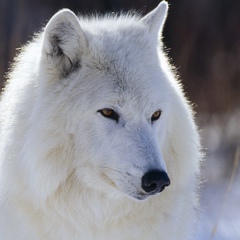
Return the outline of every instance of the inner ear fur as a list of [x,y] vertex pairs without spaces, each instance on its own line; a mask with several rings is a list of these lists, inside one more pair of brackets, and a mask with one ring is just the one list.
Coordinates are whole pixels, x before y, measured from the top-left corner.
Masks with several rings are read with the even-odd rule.
[[79,23],[78,19],[75,14],[71,11],[67,9],[63,9],[55,14],[50,20],[46,26],[44,30],[43,46],[42,50],[43,56],[46,60],[48,69],[53,73],[51,74],[60,75],[65,77],[75,70],[80,67],[81,63],[81,56],[86,49],[87,43],[85,35]]

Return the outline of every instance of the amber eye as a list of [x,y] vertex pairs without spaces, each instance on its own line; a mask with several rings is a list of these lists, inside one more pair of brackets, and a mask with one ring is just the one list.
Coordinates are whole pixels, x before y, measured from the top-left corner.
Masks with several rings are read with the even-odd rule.
[[105,108],[105,109],[98,110],[99,113],[106,118],[108,118],[116,121],[117,123],[119,119],[119,116],[114,110],[109,108]]
[[100,110],[103,116],[104,115],[105,117],[109,117],[113,114],[113,110],[111,109],[105,108],[107,109],[104,109]]
[[161,110],[157,110],[159,111],[154,112],[151,118],[151,121],[152,123],[156,121],[160,118],[161,114]]

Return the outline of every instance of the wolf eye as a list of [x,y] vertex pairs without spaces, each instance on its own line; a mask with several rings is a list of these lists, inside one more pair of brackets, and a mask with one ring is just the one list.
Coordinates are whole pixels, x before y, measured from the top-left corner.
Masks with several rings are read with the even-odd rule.
[[105,108],[105,109],[98,110],[99,113],[106,118],[108,118],[116,121],[117,123],[119,119],[119,116],[114,110],[109,108]]
[[153,123],[159,119],[161,115],[161,110],[159,110],[157,111],[152,114],[151,121]]

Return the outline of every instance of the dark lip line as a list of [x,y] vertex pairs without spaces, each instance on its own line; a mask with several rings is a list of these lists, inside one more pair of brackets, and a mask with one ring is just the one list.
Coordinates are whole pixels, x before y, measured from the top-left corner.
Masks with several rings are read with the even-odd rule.
[[151,196],[157,195],[155,194],[149,194],[145,193],[147,194],[143,193],[140,193],[136,195],[137,194],[133,195],[130,195],[128,192],[128,196],[130,196],[130,197],[141,201],[145,200]]
[[[146,193],[142,191],[142,192],[137,193],[139,194],[131,195],[131,193],[127,192],[125,192],[126,195],[131,198],[135,200],[142,201],[143,201],[150,197],[151,196],[157,195],[157,193],[152,193],[154,194],[148,193]],[[101,175],[103,176],[108,183],[118,189],[118,188],[114,181],[110,179],[107,175],[108,174],[102,173]]]
[[146,200],[150,195],[133,195],[135,196],[130,196],[135,199],[135,200],[142,201]]

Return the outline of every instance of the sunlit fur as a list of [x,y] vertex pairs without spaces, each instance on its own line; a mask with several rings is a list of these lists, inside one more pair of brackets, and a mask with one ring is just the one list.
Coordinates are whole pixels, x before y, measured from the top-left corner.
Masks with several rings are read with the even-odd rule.
[[[0,120],[1,124],[0,147],[1,172],[0,181],[0,238],[4,240],[64,240],[142,240],[187,240],[191,236],[194,220],[194,211],[197,201],[196,193],[200,160],[199,141],[191,107],[183,95],[182,90],[162,50],[161,34],[167,13],[167,3],[163,2],[145,17],[130,14],[115,16],[109,15],[104,17],[78,18],[69,10],[63,10],[54,15],[42,32],[22,50],[16,59],[1,98]],[[154,169],[167,171],[172,184],[159,194],[150,196],[141,189],[141,178],[148,171]],[[113,109],[119,116],[118,121],[103,116],[99,110],[106,108]],[[161,117],[153,122],[150,117],[157,111],[161,111]]]

